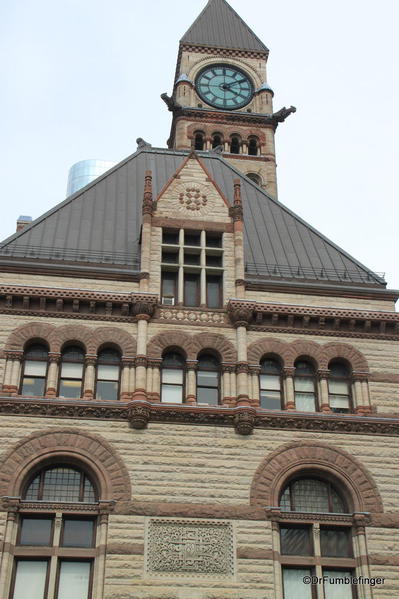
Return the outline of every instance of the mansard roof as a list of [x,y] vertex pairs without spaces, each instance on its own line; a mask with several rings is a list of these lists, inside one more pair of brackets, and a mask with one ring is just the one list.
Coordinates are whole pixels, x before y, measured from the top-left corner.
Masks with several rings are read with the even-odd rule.
[[234,10],[225,0],[209,0],[206,6],[194,22],[181,39],[181,43],[222,48],[236,49],[248,51],[255,51],[267,53],[268,49]]
[[[132,273],[139,270],[140,237],[145,170],[152,170],[154,200],[187,157],[188,152],[146,146],[132,155],[0,244],[0,262],[26,265],[55,264],[66,270],[74,265],[82,270],[104,269]],[[282,204],[269,196],[266,192],[217,154],[213,152],[197,152],[199,158],[225,197],[232,203],[234,179],[241,179],[244,216],[246,278],[255,280],[306,281],[379,287],[386,285],[384,281],[325,237]]]

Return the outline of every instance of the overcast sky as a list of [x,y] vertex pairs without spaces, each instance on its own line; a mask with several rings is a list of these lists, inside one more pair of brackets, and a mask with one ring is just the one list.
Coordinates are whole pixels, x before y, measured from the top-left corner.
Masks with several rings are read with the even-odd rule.
[[[15,232],[16,219],[21,213],[36,218],[65,198],[68,168],[81,159],[98,158],[119,161],[136,151],[136,137],[143,137],[155,146],[166,147],[171,115],[159,97],[162,92],[171,93],[179,39],[202,9],[206,0],[48,0],[4,0],[0,4],[0,161],[2,218],[0,224],[0,240]],[[399,4],[397,0],[266,0],[230,0],[234,8],[269,48],[268,81],[275,91],[274,110],[294,104],[298,111],[278,128],[276,140],[279,194],[281,201],[373,271],[385,272],[389,287],[399,289],[398,243],[399,111],[399,38],[398,34]]]

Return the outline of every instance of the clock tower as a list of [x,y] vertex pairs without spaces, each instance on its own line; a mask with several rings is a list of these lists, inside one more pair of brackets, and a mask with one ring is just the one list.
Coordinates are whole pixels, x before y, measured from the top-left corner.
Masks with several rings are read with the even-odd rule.
[[193,148],[199,150],[220,152],[229,162],[272,195],[277,197],[276,166],[274,136],[278,123],[283,121],[295,108],[283,109],[273,113],[273,92],[267,81],[266,69],[268,49],[225,0],[210,0],[180,41],[172,98],[162,93],[163,98],[173,115],[171,131],[167,146],[177,150]]

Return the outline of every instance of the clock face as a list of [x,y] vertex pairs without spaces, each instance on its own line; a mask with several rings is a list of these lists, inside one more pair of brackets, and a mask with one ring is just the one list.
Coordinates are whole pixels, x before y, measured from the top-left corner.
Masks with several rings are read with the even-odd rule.
[[202,100],[216,108],[231,110],[237,109],[242,107],[249,103],[253,95],[253,84],[247,75],[242,71],[234,66],[223,64],[207,66],[198,74],[196,81],[196,90]]

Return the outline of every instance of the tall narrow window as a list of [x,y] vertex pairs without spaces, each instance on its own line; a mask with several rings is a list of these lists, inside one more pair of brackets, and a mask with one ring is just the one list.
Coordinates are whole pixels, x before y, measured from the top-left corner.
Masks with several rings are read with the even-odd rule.
[[102,400],[115,401],[119,399],[120,366],[121,362],[121,356],[118,350],[110,348],[105,348],[98,354],[97,367],[96,394],[96,399]]
[[220,389],[220,363],[212,354],[202,354],[198,360],[197,385],[197,402],[213,405],[217,405],[219,403]]
[[294,378],[295,396],[295,403],[297,411],[312,412],[317,410],[317,399],[316,390],[315,371],[313,366],[309,361],[301,359],[295,363],[295,374]]
[[218,146],[222,145],[222,140],[220,135],[218,134],[214,134],[212,140],[212,147],[213,149],[218,147]]
[[207,306],[210,308],[220,308],[222,305],[222,276],[214,275],[207,274],[206,278],[207,292]]
[[343,413],[351,411],[351,395],[350,391],[351,387],[351,372],[348,366],[344,363],[340,361],[335,361],[329,364],[329,368],[330,372],[328,381],[329,399],[329,404],[332,411],[338,413]]
[[84,367],[84,360],[85,356],[84,352],[79,346],[67,346],[62,353],[60,374],[59,393],[59,397],[74,398],[80,398],[82,393],[82,386]]
[[230,149],[230,153],[239,154],[240,150],[240,141],[238,137],[239,136],[233,136],[231,139]]
[[199,132],[195,134],[195,138],[194,143],[195,150],[200,150],[200,151],[204,149],[204,137],[203,133]]
[[282,398],[281,385],[282,381],[281,376],[281,365],[276,359],[270,358],[264,358],[260,364],[261,368],[259,380],[260,380],[260,404],[262,408],[273,410],[282,410]]
[[200,306],[200,275],[193,273],[188,273],[184,272],[184,305],[191,307]]
[[44,395],[48,363],[48,348],[43,344],[36,343],[29,346],[24,353],[24,358],[21,385],[21,394],[25,396],[32,396],[39,397]]
[[183,404],[184,398],[185,359],[180,354],[174,351],[172,351],[165,354],[162,362],[161,379],[161,402]]
[[177,302],[177,271],[162,271],[161,291],[162,299],[162,303],[166,305],[175,305]]
[[249,139],[248,148],[248,154],[250,155],[254,155],[254,156],[258,155],[258,140],[255,138],[251,138]]

